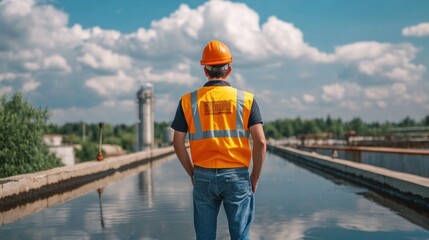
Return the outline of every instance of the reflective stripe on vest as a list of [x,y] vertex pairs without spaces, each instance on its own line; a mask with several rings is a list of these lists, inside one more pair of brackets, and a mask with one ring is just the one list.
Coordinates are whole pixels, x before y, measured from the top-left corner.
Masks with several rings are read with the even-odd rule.
[[249,138],[250,135],[249,132],[244,130],[243,114],[244,108],[244,91],[237,90],[236,107],[236,122],[237,130],[214,130],[202,131],[201,121],[199,113],[198,102],[197,91],[191,92],[191,96],[192,116],[196,132],[189,134],[189,140],[198,140],[210,138],[219,138],[223,137],[236,138]]

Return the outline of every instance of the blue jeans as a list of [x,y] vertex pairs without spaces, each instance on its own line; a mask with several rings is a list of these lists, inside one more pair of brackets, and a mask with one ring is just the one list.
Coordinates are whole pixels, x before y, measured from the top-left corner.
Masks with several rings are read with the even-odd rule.
[[248,169],[244,168],[214,169],[201,168],[196,166],[194,169],[194,187],[193,191],[194,213],[194,224],[196,235],[198,240],[207,240],[216,239],[216,235],[217,219],[221,203],[223,202],[224,207],[228,221],[229,230],[230,236],[232,240],[245,240],[249,239],[250,231],[250,227],[253,220],[254,212],[254,198],[251,186]]

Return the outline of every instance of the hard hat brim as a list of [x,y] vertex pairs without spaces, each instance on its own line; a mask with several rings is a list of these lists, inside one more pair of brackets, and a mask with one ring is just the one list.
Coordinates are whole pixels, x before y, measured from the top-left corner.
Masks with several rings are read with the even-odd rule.
[[230,58],[224,58],[216,60],[211,59],[209,60],[205,60],[201,59],[200,62],[201,65],[216,65],[227,64],[233,62],[233,61],[232,57],[228,57]]

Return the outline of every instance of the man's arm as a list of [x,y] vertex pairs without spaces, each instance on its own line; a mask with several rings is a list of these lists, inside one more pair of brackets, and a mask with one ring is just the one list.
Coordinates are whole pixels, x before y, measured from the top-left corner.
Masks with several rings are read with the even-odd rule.
[[263,131],[262,124],[255,124],[249,128],[250,133],[253,139],[252,157],[253,159],[253,168],[250,177],[251,182],[252,186],[252,192],[256,192],[258,181],[261,173],[262,167],[264,161],[266,150],[266,143],[265,136]]
[[174,131],[173,143],[176,154],[183,167],[187,173],[191,178],[191,179],[193,183],[193,164],[191,160],[188,152],[186,148],[185,143],[186,132],[182,132],[178,131]]

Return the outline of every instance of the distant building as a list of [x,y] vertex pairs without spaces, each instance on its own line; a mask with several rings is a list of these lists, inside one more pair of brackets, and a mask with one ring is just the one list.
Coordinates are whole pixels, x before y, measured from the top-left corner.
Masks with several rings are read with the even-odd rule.
[[139,120],[138,125],[138,151],[147,150],[153,148],[155,143],[154,138],[155,129],[154,120],[154,86],[150,83],[144,83],[140,89],[137,93],[138,105],[138,116]]
[[51,135],[46,135],[43,137],[44,143],[48,146],[51,153],[52,153],[61,160],[63,164],[67,166],[74,165],[75,163],[75,154],[73,146],[66,145],[62,145],[62,136],[58,134],[49,134]]
[[43,139],[45,144],[49,146],[61,146],[62,142],[62,135],[56,134],[51,134],[49,135],[45,135]]

